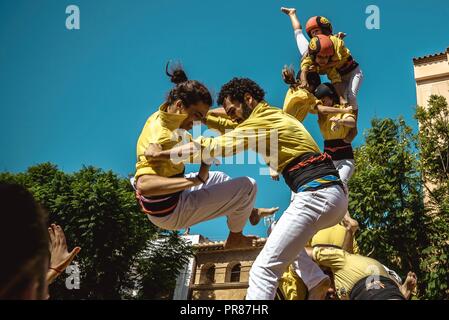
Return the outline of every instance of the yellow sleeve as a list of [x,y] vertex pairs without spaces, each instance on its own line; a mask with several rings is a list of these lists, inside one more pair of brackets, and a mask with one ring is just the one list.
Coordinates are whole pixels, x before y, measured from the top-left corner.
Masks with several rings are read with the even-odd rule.
[[315,247],[313,250],[313,260],[324,267],[328,267],[332,269],[341,269],[345,264],[345,252],[341,249],[321,247]]
[[326,73],[329,79],[332,83],[332,84],[341,83],[342,81],[341,76],[335,67],[333,67],[329,69]]
[[293,116],[297,115],[297,110],[298,106],[306,106],[304,105],[310,106],[309,112],[313,110],[316,105],[319,101],[315,97],[301,89],[294,90],[290,88],[286,96],[284,103],[283,110],[284,112]]
[[247,120],[244,125],[238,127],[232,131],[215,138],[200,137],[197,141],[201,144],[203,155],[204,153],[209,157],[217,158],[222,157],[229,157],[248,150],[248,145],[257,146],[258,144],[258,139],[263,139],[269,143],[269,134],[267,134],[267,130],[258,130],[258,125]]
[[301,62],[301,69],[302,71],[307,70],[314,64],[312,58],[309,56],[305,57]]
[[335,61],[339,60],[340,61],[345,61],[349,58],[351,54],[349,49],[345,46],[345,42],[341,39],[337,37],[331,35],[331,39],[334,44],[335,55],[334,56],[333,60]]
[[233,130],[239,125],[228,118],[215,116],[208,114],[206,118],[206,126],[211,129],[219,131],[222,135],[228,130]]

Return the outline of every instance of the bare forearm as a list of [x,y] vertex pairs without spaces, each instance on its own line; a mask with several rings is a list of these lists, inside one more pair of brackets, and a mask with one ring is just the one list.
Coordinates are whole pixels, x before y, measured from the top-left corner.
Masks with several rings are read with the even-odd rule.
[[316,108],[319,113],[323,115],[335,114],[350,113],[350,111],[348,110],[341,109],[334,107],[330,107],[321,105],[317,105]]
[[341,125],[346,126],[344,127],[354,128],[356,127],[356,123],[355,119],[351,118],[347,118],[349,119],[345,119],[339,120],[338,124],[339,123]]
[[47,273],[46,278],[47,278],[47,282],[48,284],[52,284],[56,279],[59,275],[59,273],[54,270],[50,269]]
[[196,178],[169,178],[160,176],[152,175],[147,175],[139,178],[137,185],[138,190],[141,195],[149,197],[154,196],[159,196],[171,194],[185,190],[197,185],[201,182]]
[[302,30],[302,27],[298,18],[296,14],[289,14],[289,18],[291,19],[291,23],[292,23],[293,30]]

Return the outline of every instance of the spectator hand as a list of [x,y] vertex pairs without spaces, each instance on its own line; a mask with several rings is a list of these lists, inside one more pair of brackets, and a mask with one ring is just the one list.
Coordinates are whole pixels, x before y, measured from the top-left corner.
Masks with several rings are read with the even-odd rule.
[[68,250],[65,235],[62,229],[59,225],[52,224],[48,229],[50,240],[50,251],[51,255],[50,264],[50,269],[49,273],[52,273],[52,275],[46,278],[50,278],[49,283],[53,282],[59,274],[61,274],[72,262],[81,249],[80,247],[75,247],[70,253]]

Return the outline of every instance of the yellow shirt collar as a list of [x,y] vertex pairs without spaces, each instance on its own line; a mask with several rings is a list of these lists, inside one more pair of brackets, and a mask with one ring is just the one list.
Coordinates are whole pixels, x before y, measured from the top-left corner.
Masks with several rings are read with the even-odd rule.
[[159,111],[159,115],[162,122],[165,127],[170,130],[175,130],[179,128],[183,121],[184,121],[189,117],[185,114],[178,114],[168,113],[167,111],[168,105],[165,103],[160,106]]
[[261,112],[263,112],[266,107],[268,107],[268,103],[264,101],[261,101],[253,110],[253,111],[249,117],[248,119],[255,118],[253,117],[258,117]]

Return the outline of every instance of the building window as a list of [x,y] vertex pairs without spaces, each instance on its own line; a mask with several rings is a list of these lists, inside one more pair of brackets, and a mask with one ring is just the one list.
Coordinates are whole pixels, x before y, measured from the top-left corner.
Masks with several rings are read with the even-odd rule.
[[241,266],[241,264],[237,264],[231,269],[230,280],[231,283],[240,282]]
[[202,268],[201,276],[200,279],[200,283],[203,284],[211,284],[215,283],[215,276],[216,270],[215,265],[206,265],[206,266]]

